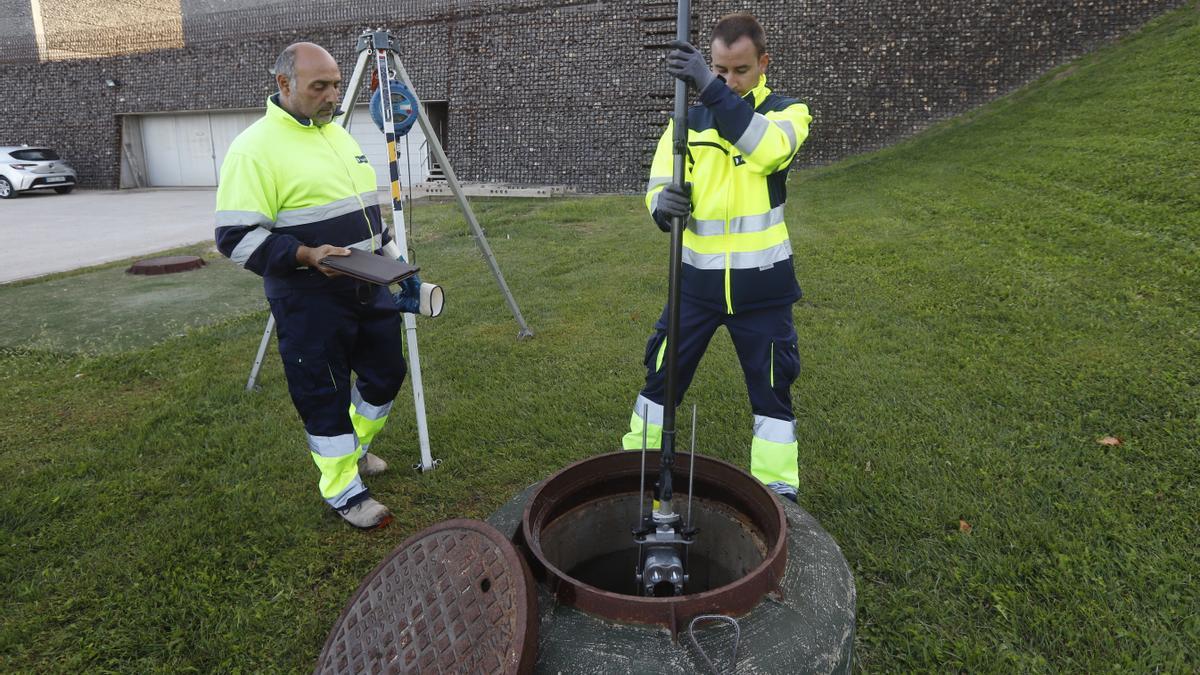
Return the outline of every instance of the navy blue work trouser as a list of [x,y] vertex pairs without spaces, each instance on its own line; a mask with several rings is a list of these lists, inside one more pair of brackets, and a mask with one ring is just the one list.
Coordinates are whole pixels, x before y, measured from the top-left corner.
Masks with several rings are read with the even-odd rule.
[[[680,301],[680,323],[677,365],[677,402],[681,402],[714,333],[722,324],[728,329],[741,366],[754,418],[753,434],[751,440],[751,471],[763,484],[782,483],[794,488],[798,486],[797,446],[790,388],[801,370],[791,304],[731,314],[691,301],[685,295]],[[630,450],[642,447],[644,434],[647,447],[660,448],[666,377],[665,348],[668,312],[665,307],[646,346],[645,359],[647,374],[645,385],[635,403],[629,431],[623,439],[623,446]]]
[[[335,508],[345,508],[368,496],[357,474],[357,460],[370,442],[355,432],[367,429],[371,437],[381,428],[407,372],[402,346],[402,317],[386,287],[364,284],[353,289],[327,292],[298,292],[268,300],[276,322],[279,348],[291,398],[305,426],[313,459],[322,472],[321,495]],[[357,381],[351,384],[351,370],[357,375]]]

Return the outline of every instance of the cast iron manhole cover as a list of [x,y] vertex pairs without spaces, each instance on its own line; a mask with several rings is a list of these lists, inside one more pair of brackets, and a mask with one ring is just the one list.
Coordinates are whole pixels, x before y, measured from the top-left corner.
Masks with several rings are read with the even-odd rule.
[[363,582],[329,634],[316,667],[316,673],[531,673],[536,655],[537,608],[532,576],[512,544],[494,527],[479,521],[459,519],[442,522],[414,535],[394,550]]
[[146,275],[156,275],[173,273],[197,269],[207,264],[202,258],[195,256],[169,256],[142,260],[134,263],[126,272],[133,274]]

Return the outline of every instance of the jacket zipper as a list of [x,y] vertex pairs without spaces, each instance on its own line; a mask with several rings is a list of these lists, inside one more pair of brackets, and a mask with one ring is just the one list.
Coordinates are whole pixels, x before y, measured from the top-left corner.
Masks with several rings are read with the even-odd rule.
[[730,186],[733,182],[732,172],[736,168],[733,162],[733,152],[731,151],[726,155],[730,165],[731,179],[725,183],[724,208],[723,218],[724,222],[724,238],[726,245],[724,279],[726,307],[729,315],[733,315],[731,279],[732,240],[730,231],[729,212]]
[[349,181],[349,186],[360,206],[360,212],[363,216],[368,229],[371,254],[376,251],[373,228],[371,225],[369,217],[366,211],[366,207],[359,193],[352,174],[349,168],[325,135],[323,128],[318,128],[317,130],[335,158],[342,167]]

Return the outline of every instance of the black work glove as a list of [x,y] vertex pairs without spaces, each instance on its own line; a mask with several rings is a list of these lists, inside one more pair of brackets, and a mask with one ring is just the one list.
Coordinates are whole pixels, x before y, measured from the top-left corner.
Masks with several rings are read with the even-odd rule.
[[666,67],[669,74],[676,78],[685,81],[693,89],[698,92],[702,92],[716,77],[706,63],[704,58],[697,49],[687,42],[676,40],[669,44],[673,48],[666,57]]
[[671,219],[675,217],[688,218],[691,213],[691,204],[690,195],[692,183],[685,183],[682,187],[674,184],[667,184],[659,194],[654,221],[663,232],[669,232]]

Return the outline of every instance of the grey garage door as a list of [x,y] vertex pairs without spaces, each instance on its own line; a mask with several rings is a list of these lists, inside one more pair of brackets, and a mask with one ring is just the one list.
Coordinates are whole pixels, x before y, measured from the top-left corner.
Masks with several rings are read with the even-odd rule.
[[[237,135],[262,115],[260,110],[142,115],[139,120],[147,183],[152,187],[215,186],[218,181],[220,167],[230,144]],[[385,189],[389,183],[385,137],[371,121],[365,104],[356,106],[349,124],[351,131],[376,171],[378,185]],[[428,150],[419,126],[414,126],[411,132],[397,141],[398,167],[402,187],[425,181],[428,176]]]

